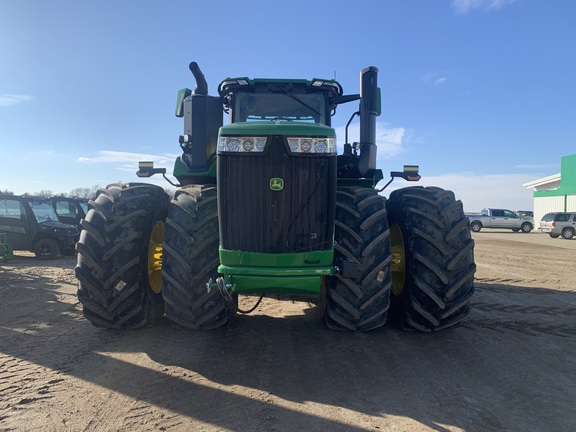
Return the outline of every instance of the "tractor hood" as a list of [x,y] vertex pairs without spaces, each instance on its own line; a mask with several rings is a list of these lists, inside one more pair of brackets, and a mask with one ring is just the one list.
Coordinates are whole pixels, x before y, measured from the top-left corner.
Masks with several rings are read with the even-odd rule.
[[335,137],[335,131],[333,128],[320,124],[291,121],[277,120],[279,121],[260,121],[237,123],[222,126],[219,131],[220,136],[232,136],[236,135],[247,136],[251,136],[290,135],[299,136],[322,137]]

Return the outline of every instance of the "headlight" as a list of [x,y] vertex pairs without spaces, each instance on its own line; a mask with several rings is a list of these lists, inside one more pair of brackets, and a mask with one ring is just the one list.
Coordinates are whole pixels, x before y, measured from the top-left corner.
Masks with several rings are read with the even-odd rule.
[[220,137],[218,142],[217,153],[226,152],[263,152],[266,144],[266,137]]
[[291,152],[296,153],[311,153],[332,154],[336,154],[335,143],[335,138],[315,138],[293,137],[289,137],[288,142]]

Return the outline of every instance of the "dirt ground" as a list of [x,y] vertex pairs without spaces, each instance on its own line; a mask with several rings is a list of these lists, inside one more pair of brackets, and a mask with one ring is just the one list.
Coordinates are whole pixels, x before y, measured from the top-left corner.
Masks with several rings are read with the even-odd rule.
[[576,431],[576,241],[554,239],[539,233],[526,234],[483,230],[475,235],[477,271],[473,310],[463,326],[435,334],[410,333],[393,327],[366,333],[343,333],[326,330],[314,304],[266,299],[254,314],[236,317],[226,329],[201,333],[177,330],[163,324],[137,331],[121,332],[97,329],[84,319],[76,296],[75,257],[43,262],[28,253],[18,253],[12,261],[0,264],[0,430],[95,431],[349,431]]

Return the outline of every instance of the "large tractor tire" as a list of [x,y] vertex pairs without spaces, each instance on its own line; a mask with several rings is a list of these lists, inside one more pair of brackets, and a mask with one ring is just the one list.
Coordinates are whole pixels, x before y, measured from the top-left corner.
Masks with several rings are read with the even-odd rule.
[[112,184],[98,191],[97,197],[89,203],[89,210],[82,223],[83,227],[77,247],[78,254],[76,272],[79,283],[78,297],[83,306],[84,315],[94,326],[115,329],[130,329],[142,327],[153,322],[162,316],[163,312],[161,269],[162,241],[164,230],[164,222],[168,214],[169,198],[163,189],[157,186],[139,183]]
[[326,325],[331,329],[365,331],[381,327],[385,324],[390,303],[391,273],[390,239],[387,219],[385,198],[381,196],[372,188],[350,187],[341,187],[337,190],[335,234],[335,265],[339,265],[343,260],[358,261],[358,273],[356,277],[330,276],[327,280],[321,298],[321,305]]
[[409,187],[393,191],[390,195],[387,205],[391,235],[392,259],[392,294],[391,315],[398,318],[403,328],[425,331],[436,331],[457,325],[468,315],[470,308],[470,300],[474,290],[473,280],[476,267],[473,252],[474,243],[470,235],[468,218],[464,214],[461,202],[455,200],[453,192],[434,187]]
[[163,263],[163,292],[167,317],[170,323],[178,327],[190,329],[213,329],[226,325],[230,315],[230,309],[224,297],[217,288],[207,289],[208,280],[215,281],[218,276],[217,269],[219,265],[219,239],[217,189],[213,186],[185,186],[177,191],[171,204],[165,232]]

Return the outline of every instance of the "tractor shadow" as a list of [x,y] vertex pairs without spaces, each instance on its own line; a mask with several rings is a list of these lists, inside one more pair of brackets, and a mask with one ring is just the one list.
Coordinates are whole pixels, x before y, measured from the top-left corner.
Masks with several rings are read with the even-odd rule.
[[[48,303],[60,317],[48,328],[40,329],[37,334],[18,334],[1,344],[3,353],[29,361],[179,414],[230,430],[266,430],[367,431],[390,426],[389,416],[409,418],[435,431],[460,430],[567,430],[561,426],[576,425],[572,407],[576,391],[562,380],[576,368],[576,331],[570,319],[576,310],[576,293],[498,284],[478,284],[472,312],[463,326],[434,334],[406,332],[392,326],[366,333],[334,332],[325,328],[317,307],[305,303],[274,309],[288,311],[284,316],[269,316],[256,310],[255,315],[235,316],[226,328],[212,331],[189,331],[172,328],[164,321],[153,327],[125,332],[93,328],[86,320],[65,312],[79,305],[60,301],[49,282],[37,279],[45,288],[31,290],[27,300],[37,302],[37,312],[45,315]],[[328,416],[339,411],[350,412],[366,420],[353,426]],[[38,321],[34,311],[31,316],[18,318],[24,323]],[[124,354],[129,352],[142,360],[132,363]],[[320,406],[316,411],[298,409],[311,404]],[[7,297],[2,310],[12,307]],[[246,427],[239,428],[241,418],[246,418]]]

